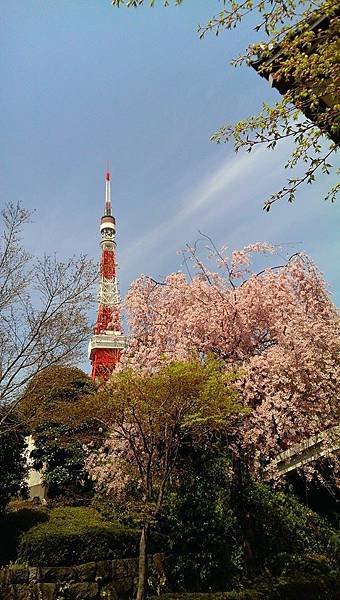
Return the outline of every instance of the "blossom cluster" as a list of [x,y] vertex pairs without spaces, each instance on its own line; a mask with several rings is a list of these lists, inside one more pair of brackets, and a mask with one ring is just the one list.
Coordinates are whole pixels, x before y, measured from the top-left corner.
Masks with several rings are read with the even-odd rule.
[[188,249],[198,269],[194,277],[189,278],[182,272],[170,274],[161,285],[144,275],[134,282],[127,296],[125,304],[130,330],[130,341],[122,363],[138,368],[154,369],[166,359],[185,359],[195,353],[203,356],[211,352],[225,361],[226,369],[241,366],[245,375],[239,386],[244,404],[252,409],[240,433],[244,449],[253,455],[255,468],[297,442],[336,424],[340,373],[339,361],[340,339],[339,316],[329,297],[324,280],[311,260],[305,254],[297,254],[279,267],[266,267],[259,274],[252,269],[253,254],[275,254],[276,249],[268,244],[254,244],[227,256],[225,251],[216,251],[217,268],[213,270],[203,261],[197,257],[195,249]]
[[124,500],[129,486],[133,480],[138,488],[140,484],[140,476],[138,472],[134,467],[134,461],[131,455],[131,448],[124,437],[118,433],[111,430],[103,445],[96,449],[90,446],[85,447],[87,455],[85,466],[95,484],[97,491],[109,496],[112,492],[117,500]]

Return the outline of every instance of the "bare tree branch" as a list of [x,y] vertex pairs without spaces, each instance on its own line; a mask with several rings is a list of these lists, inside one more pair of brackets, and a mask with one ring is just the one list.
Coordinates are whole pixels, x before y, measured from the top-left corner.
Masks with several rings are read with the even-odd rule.
[[29,221],[30,213],[19,205],[8,204],[2,212],[2,230],[0,234],[0,405],[6,406],[2,414],[1,425],[17,406],[23,397],[21,393],[22,389],[35,375],[53,364],[66,363],[77,359],[90,332],[90,325],[88,319],[88,311],[95,299],[93,286],[97,277],[97,269],[93,262],[85,256],[76,257],[63,261],[54,256],[45,256],[35,260],[27,253],[22,245],[21,238],[22,227]]

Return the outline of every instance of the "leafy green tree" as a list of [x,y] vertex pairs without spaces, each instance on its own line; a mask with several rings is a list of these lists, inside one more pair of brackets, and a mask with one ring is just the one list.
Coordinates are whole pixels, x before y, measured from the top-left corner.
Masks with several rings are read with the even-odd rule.
[[97,278],[97,268],[86,256],[74,257],[65,261],[59,261],[55,255],[36,259],[28,254],[22,242],[23,230],[31,218],[31,214],[19,204],[8,203],[0,212],[0,405],[3,409],[0,418],[0,435],[7,430],[6,421],[24,399],[23,389],[38,374],[54,364],[66,364],[82,356],[84,342],[88,339],[91,329],[88,319],[88,310],[93,302],[93,285]]
[[31,456],[34,462],[34,468],[44,470],[44,484],[48,487],[48,498],[61,500],[65,504],[82,503],[91,497],[93,486],[84,467],[84,463],[85,457],[81,442],[77,436],[80,432],[75,428],[69,428],[52,424],[46,424],[35,431],[35,449],[32,451]]
[[25,479],[27,474],[26,459],[24,454],[25,448],[25,430],[21,423],[15,416],[11,415],[7,422],[7,426],[3,433],[0,446],[0,513],[3,512],[10,499],[19,495],[27,495],[27,486]]
[[47,422],[52,422],[59,425],[69,426],[82,424],[89,416],[83,412],[83,407],[86,399],[94,394],[97,390],[96,386],[88,375],[78,368],[58,365],[54,365],[37,374],[29,383],[26,388],[18,411],[32,432]]
[[176,362],[165,364],[155,371],[135,371],[128,369],[113,373],[108,389],[103,393],[101,418],[105,421],[110,433],[103,446],[90,454],[87,465],[99,491],[115,497],[117,501],[126,506],[130,505],[139,515],[142,526],[139,559],[139,580],[136,600],[143,600],[146,592],[147,570],[147,552],[151,525],[157,523],[166,492],[170,487],[173,478],[183,466],[179,458],[180,451],[195,438],[196,443],[208,442],[213,431],[225,431],[234,417],[244,412],[238,401],[238,396],[232,385],[234,375],[224,375],[222,362],[212,359],[202,362],[193,359],[187,362]]
[[186,463],[185,478],[179,478],[176,487],[167,495],[160,520],[160,531],[168,537],[169,569],[169,577],[171,588],[180,591],[206,592],[224,590],[235,587],[246,574],[244,549],[241,542],[240,529],[233,503],[233,477],[231,461],[223,445],[217,444],[213,447],[190,447],[182,458]]
[[336,568],[336,557],[338,544],[336,531],[318,515],[300,503],[293,494],[275,491],[268,486],[253,481],[244,476],[241,482],[236,480],[223,446],[214,448],[191,448],[188,453],[190,468],[186,470],[185,480],[178,480],[178,486],[170,492],[165,501],[160,522],[160,531],[168,536],[169,566],[169,579],[175,591],[208,592],[247,587],[264,588],[263,597],[270,598],[274,578],[280,578],[276,584],[284,586],[284,580],[292,586],[307,573],[311,577],[325,576]]
[[79,502],[88,496],[92,489],[92,485],[84,466],[85,457],[83,445],[98,434],[99,425],[82,408],[95,393],[96,387],[88,376],[79,369],[69,367],[53,366],[36,376],[30,383],[25,392],[25,397],[20,406],[20,412],[34,438],[36,448],[32,453],[35,468],[40,469],[44,466],[44,477],[50,498],[62,498],[64,502]]
[[[339,142],[340,123],[339,119],[338,68],[338,57],[337,34],[339,23],[336,3],[331,0],[222,0],[222,9],[203,26],[199,26],[199,34],[202,39],[209,31],[218,36],[226,30],[234,29],[252,14],[257,23],[249,34],[258,38],[248,46],[242,54],[231,61],[233,65],[254,64],[260,74],[270,77],[283,94],[281,98],[272,104],[264,103],[259,113],[232,124],[225,124],[210,138],[218,143],[233,141],[236,151],[243,149],[249,152],[260,144],[272,149],[285,140],[291,140],[293,149],[285,167],[293,169],[302,164],[303,173],[296,171],[280,189],[265,201],[264,208],[268,211],[274,203],[284,198],[290,202],[294,201],[297,189],[304,183],[312,183],[319,174],[329,174],[333,167],[331,163]],[[156,0],[111,0],[114,6],[124,5],[135,7],[148,3],[153,6]],[[339,183],[330,189],[326,197],[333,202],[340,187]],[[158,0],[166,6],[182,4],[184,0]]]
[[306,556],[313,556],[323,555],[331,560],[335,560],[338,544],[336,532],[332,528],[324,519],[304,505],[292,494],[281,491],[274,492],[268,485],[249,481],[240,491],[239,496],[235,498],[236,513],[242,530],[242,536],[246,541],[247,559],[250,573],[254,575],[259,574],[259,567],[274,572],[287,555]]

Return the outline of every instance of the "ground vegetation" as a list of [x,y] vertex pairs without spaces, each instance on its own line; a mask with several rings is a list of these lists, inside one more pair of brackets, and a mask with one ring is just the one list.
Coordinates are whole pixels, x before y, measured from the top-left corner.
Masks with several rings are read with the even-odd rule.
[[190,451],[190,464],[185,481],[178,481],[178,487],[168,495],[160,523],[161,530],[167,535],[170,560],[169,579],[173,590],[179,592],[210,592],[252,587],[260,590],[262,578],[267,582],[285,573],[289,576],[296,572],[325,566],[325,573],[336,569],[338,548],[338,538],[335,530],[321,517],[302,504],[292,493],[275,492],[268,486],[252,480],[247,473],[243,473],[243,481],[236,480],[226,451],[221,448],[218,453],[200,449]]
[[76,507],[67,506],[54,508],[48,511],[48,520],[38,524],[31,528],[21,536],[18,547],[18,561],[37,566],[70,566],[74,564],[86,563],[95,560],[107,560],[117,558],[133,557],[138,555],[139,531],[102,518],[96,510],[90,507]]

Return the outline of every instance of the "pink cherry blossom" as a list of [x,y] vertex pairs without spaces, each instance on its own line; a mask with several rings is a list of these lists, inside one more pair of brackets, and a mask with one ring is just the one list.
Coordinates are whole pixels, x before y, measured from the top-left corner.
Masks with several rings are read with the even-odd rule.
[[207,262],[200,259],[195,248],[188,248],[187,253],[196,268],[196,274],[190,278],[182,272],[172,273],[160,284],[143,275],[132,284],[124,304],[130,329],[129,344],[121,364],[138,368],[154,369],[165,360],[184,359],[195,353],[202,355],[210,352],[224,359],[227,369],[239,366],[245,372],[239,387],[245,405],[253,409],[239,432],[242,447],[254,457],[254,469],[258,468],[263,458],[267,461],[296,442],[336,424],[339,404],[339,360],[340,340],[339,315],[329,296],[324,279],[309,257],[299,252],[279,267],[267,266],[258,274],[252,265],[254,256],[263,259],[283,250],[264,243],[250,245],[228,256],[226,246],[220,251],[214,248],[212,252],[216,259],[216,267],[212,270]]
[[[132,480],[138,485],[140,485],[140,476],[136,468],[134,470],[134,462],[131,449],[126,439],[121,435],[111,429],[110,433],[101,447],[97,449],[90,446],[86,447],[87,453],[87,457],[85,462],[86,468],[90,474],[97,490],[105,495],[109,495],[113,493],[117,499],[122,500],[125,498],[127,487]],[[138,437],[136,433],[135,441],[138,445]]]

